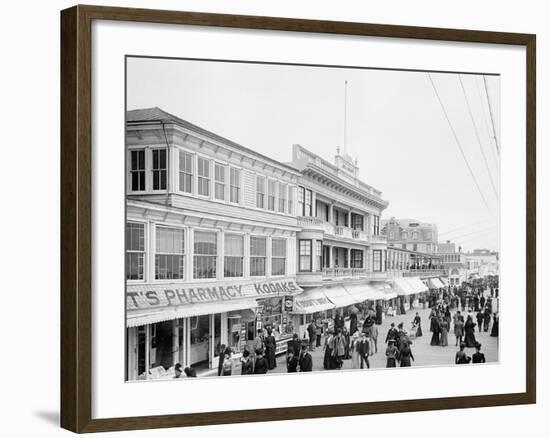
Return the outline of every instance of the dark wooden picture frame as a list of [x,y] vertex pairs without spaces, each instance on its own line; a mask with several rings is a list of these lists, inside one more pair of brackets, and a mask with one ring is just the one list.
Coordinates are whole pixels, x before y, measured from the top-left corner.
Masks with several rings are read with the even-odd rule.
[[[204,425],[388,413],[508,405],[531,404],[536,402],[536,140],[535,111],[536,79],[535,75],[536,35],[526,34],[448,29],[281,18],[88,6],[76,6],[61,12],[61,426],[75,432],[89,432]],[[92,132],[91,49],[92,20],[106,20],[305,32],[446,41],[517,45],[526,47],[526,188],[526,315],[526,391],[521,393],[343,404],[187,414],[98,419],[92,419],[92,268],[92,172],[91,139]]]

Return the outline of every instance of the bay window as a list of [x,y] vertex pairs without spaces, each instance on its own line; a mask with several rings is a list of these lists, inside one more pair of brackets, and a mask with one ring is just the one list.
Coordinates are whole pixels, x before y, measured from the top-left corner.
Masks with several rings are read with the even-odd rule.
[[128,222],[126,225],[126,280],[143,280],[144,278],[145,241],[145,224]]
[[132,150],[130,153],[130,168],[131,190],[134,191],[145,191],[146,188],[145,183],[145,179],[146,174],[145,167],[145,149],[139,150]]
[[216,278],[217,248],[217,232],[194,231],[194,248],[193,275],[195,279],[212,278]]
[[184,279],[184,230],[176,228],[160,227],[156,227],[156,234],[155,270],[155,279]]
[[244,246],[244,240],[242,235],[225,234],[224,239],[224,277],[243,277]]
[[179,151],[179,190],[186,193],[192,193],[193,187],[193,154],[183,151]]
[[152,151],[153,163],[152,167],[153,181],[153,190],[165,190],[167,181],[167,149],[154,149]]
[[250,239],[250,276],[266,276],[266,255],[267,257],[266,248],[266,237],[256,237],[252,236]]

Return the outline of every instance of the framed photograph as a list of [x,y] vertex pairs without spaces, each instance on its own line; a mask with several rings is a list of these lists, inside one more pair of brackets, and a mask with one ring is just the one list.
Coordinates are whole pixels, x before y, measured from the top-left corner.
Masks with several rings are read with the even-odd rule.
[[76,6],[61,13],[61,426],[77,433],[536,403],[535,35],[359,23],[86,6]]

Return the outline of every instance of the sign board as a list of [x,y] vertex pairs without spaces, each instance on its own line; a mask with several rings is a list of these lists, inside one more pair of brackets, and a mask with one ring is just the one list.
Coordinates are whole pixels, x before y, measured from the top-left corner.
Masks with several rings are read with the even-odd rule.
[[127,284],[126,301],[128,310],[151,309],[175,306],[223,302],[247,298],[268,298],[298,294],[303,291],[296,283],[294,279],[278,279],[280,280],[257,282],[240,282],[230,283],[224,282],[189,284],[182,283],[170,284]]

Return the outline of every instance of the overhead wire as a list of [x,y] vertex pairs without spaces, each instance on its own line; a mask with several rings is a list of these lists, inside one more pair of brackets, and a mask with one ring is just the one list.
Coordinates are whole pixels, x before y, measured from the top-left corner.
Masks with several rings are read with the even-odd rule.
[[460,151],[462,156],[476,187],[481,198],[490,215],[494,219],[496,219],[492,211],[489,206],[485,197],[474,174],[468,161],[458,137],[442,101],[436,86],[430,73],[428,72],[427,74],[438,101],[449,126],[455,141]]
[[497,200],[500,200],[498,192],[494,183],[493,179],[481,141],[479,133],[473,114],[469,100],[467,96],[464,84],[462,79],[462,75],[458,75],[464,98],[467,105],[469,116],[474,128],[475,134],[483,159],[489,178],[489,179]]

